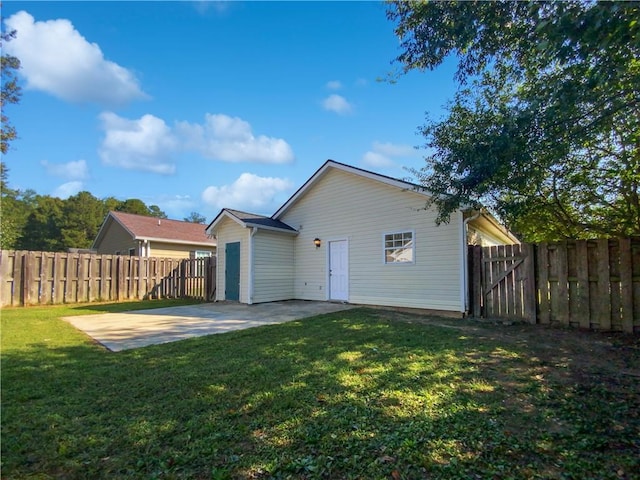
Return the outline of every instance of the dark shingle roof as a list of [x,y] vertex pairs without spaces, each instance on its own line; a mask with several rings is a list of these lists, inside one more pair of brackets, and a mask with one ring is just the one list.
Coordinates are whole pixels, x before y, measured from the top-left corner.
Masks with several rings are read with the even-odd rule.
[[254,214],[237,210],[225,208],[226,211],[248,225],[252,225],[278,229],[288,231],[295,232],[296,230],[282,221],[276,220],[270,217]]

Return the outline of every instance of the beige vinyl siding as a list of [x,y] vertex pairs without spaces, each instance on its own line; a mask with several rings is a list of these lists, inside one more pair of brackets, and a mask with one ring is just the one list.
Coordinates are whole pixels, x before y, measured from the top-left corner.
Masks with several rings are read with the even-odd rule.
[[253,303],[272,301],[287,300],[294,298],[294,236],[260,230],[253,236],[253,262],[254,266],[253,285]]
[[228,243],[240,242],[240,292],[239,301],[242,303],[249,303],[248,286],[249,237],[250,231],[229,218],[225,218],[220,224],[216,231],[217,237],[217,275],[216,300],[225,300],[225,278],[226,262],[225,245]]
[[119,224],[113,220],[109,220],[108,224],[105,226],[106,230],[99,244],[96,249],[99,254],[114,254],[117,252],[122,255],[129,255],[129,248],[135,248],[136,255],[138,252],[138,242],[134,241],[130,233]]
[[[330,170],[279,219],[301,231],[295,242],[295,296],[300,299],[317,300],[328,300],[327,249],[329,240],[348,239],[349,277],[349,303],[447,310],[460,312],[464,309],[461,303],[461,213],[454,213],[449,224],[435,225],[435,212],[424,210],[426,197],[413,191],[402,189],[336,169]],[[415,264],[384,264],[383,243],[384,233],[413,231],[415,235]],[[322,239],[322,246],[318,249],[312,244],[315,237]]]
[[214,248],[209,248],[202,246],[179,244],[175,244],[156,241],[149,241],[151,248],[150,256],[155,257],[178,258],[190,258],[193,251],[209,251],[215,253],[216,249]]

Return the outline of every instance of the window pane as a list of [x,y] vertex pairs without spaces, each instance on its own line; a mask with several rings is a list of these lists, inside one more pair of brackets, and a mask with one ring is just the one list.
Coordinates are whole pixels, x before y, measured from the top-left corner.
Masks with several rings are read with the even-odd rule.
[[384,247],[385,263],[410,263],[414,262],[413,232],[399,232],[401,233],[384,234]]

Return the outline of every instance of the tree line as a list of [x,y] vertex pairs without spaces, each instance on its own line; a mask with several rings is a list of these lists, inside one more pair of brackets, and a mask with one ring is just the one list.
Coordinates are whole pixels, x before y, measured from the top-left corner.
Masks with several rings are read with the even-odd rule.
[[[134,198],[122,200],[111,197],[99,199],[87,191],[82,191],[66,199],[62,199],[48,195],[41,195],[30,189],[22,191],[10,188],[7,181],[8,173],[4,163],[0,163],[1,183],[0,249],[43,251],[66,251],[70,248],[90,248],[108,212],[116,211],[167,219],[167,214],[156,205],[146,205],[142,200]],[[206,218],[195,211],[183,220],[196,223],[204,223]]]

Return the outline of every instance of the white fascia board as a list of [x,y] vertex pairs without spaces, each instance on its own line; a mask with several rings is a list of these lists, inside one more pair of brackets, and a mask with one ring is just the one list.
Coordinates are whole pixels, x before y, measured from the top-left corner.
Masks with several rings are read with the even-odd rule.
[[212,233],[217,225],[221,222],[224,217],[230,218],[241,226],[246,228],[247,226],[243,221],[225,209],[223,209],[205,230],[208,235],[212,235]]
[[207,242],[198,242],[182,240],[165,238],[156,237],[136,236],[133,240],[149,241],[174,244],[198,246],[217,247],[217,241]]

